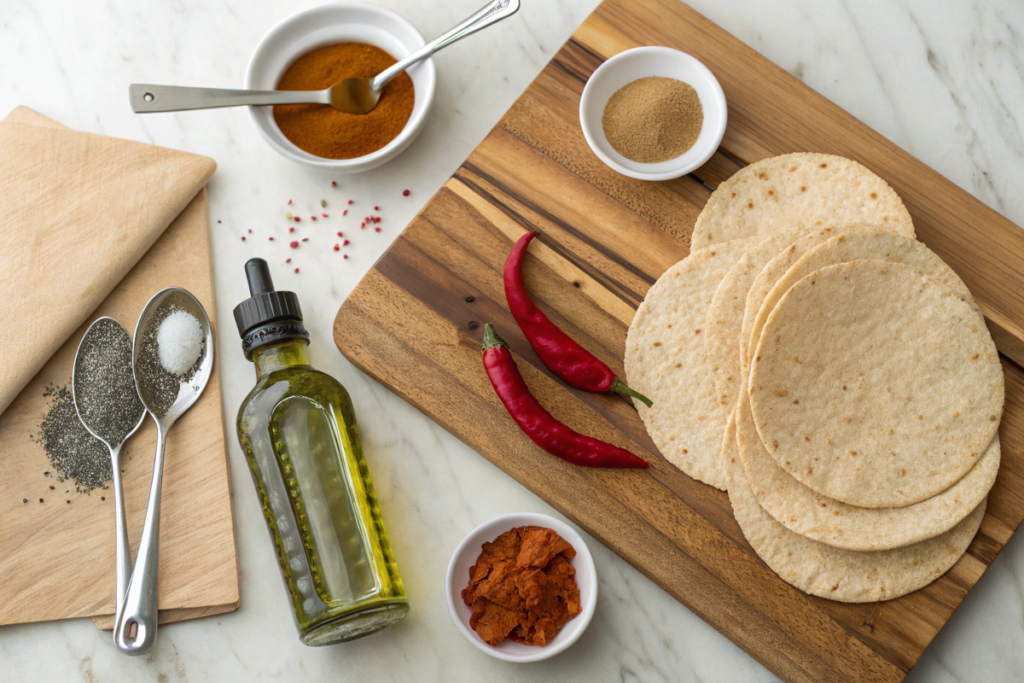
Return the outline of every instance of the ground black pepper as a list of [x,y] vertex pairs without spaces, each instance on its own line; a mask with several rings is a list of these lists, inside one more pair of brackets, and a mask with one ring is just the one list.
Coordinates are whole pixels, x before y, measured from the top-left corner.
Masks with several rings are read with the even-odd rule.
[[[38,432],[33,438],[43,449],[57,474],[57,481],[73,480],[79,492],[87,492],[97,488],[106,488],[112,477],[111,461],[107,447],[87,431],[77,415],[71,391],[67,386],[61,387],[51,384],[44,390],[44,397],[51,399],[49,407],[38,428]],[[46,471],[43,476],[49,477],[52,472]]]
[[132,366],[132,337],[121,324],[111,319],[100,319],[89,328],[76,356],[74,381],[74,396],[81,419],[95,435],[112,446],[122,443],[139,424],[144,414],[144,409],[136,390]]

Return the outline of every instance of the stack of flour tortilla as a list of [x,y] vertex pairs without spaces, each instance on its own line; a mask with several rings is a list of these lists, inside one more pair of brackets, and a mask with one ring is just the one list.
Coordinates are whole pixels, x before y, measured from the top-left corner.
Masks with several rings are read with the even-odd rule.
[[714,192],[694,227],[691,254],[666,272],[649,291],[629,330],[624,364],[630,386],[654,400],[652,409],[635,402],[646,427],[665,458],[688,475],[728,492],[736,519],[754,550],[783,579],[807,593],[850,603],[892,599],[928,584],[949,569],[965,551],[978,530],[1000,463],[998,431],[1004,400],[1004,378],[995,345],[966,285],[939,257],[915,239],[912,221],[899,197],[886,182],[855,161],[823,154],[792,154],[764,160],[743,168]]

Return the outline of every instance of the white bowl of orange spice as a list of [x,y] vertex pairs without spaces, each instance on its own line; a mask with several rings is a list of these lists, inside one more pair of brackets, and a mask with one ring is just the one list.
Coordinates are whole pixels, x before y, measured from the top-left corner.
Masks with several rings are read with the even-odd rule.
[[[245,88],[261,90],[320,90],[348,77],[371,77],[425,44],[423,37],[408,21],[388,9],[360,3],[340,3],[311,8],[289,17],[270,30],[255,49],[246,71]],[[354,173],[374,169],[395,157],[411,144],[424,126],[436,89],[436,68],[429,57],[406,70],[386,85],[377,106],[366,115],[347,114],[324,105],[307,104],[249,108],[252,119],[264,139],[283,156],[299,163],[329,172]]]
[[627,50],[607,60],[590,76],[581,98],[580,117],[583,133],[592,151],[610,168],[629,177],[651,181],[669,180],[691,172],[706,162],[716,151],[723,137],[727,122],[726,100],[720,84],[708,68],[694,57],[672,48],[649,46]]
[[446,594],[449,611],[457,629],[477,648],[492,657],[508,662],[527,663],[545,660],[566,650],[579,639],[591,621],[596,607],[598,583],[594,561],[581,535],[568,524],[547,515],[536,513],[514,513],[497,517],[477,527],[457,546],[449,565],[446,578]]

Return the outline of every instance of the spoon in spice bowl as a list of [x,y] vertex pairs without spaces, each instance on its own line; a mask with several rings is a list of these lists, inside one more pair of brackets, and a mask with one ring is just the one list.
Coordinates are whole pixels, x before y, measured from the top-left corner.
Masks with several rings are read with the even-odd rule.
[[72,393],[76,411],[81,422],[90,433],[105,444],[110,452],[115,505],[116,577],[115,620],[120,616],[132,567],[121,476],[120,458],[122,446],[143,422],[145,410],[136,389],[132,365],[132,337],[125,327],[111,317],[101,317],[92,323],[79,343],[74,363],[72,377]]
[[385,85],[401,72],[445,47],[516,13],[520,7],[520,0],[492,0],[468,18],[438,38],[422,47],[372,78],[347,78],[322,91],[271,91],[237,90],[167,86],[148,84],[130,84],[129,99],[134,113],[152,113],[239,106],[255,106],[312,103],[328,105],[338,110],[354,114],[367,114],[375,108]]
[[157,442],[149,500],[138,555],[129,581],[122,611],[115,623],[114,638],[119,649],[130,655],[140,655],[149,651],[156,641],[158,612],[158,553],[162,476],[165,446],[169,429],[199,398],[211,376],[213,364],[213,338],[210,322],[204,309],[197,299],[184,289],[173,287],[157,292],[146,305],[137,324],[133,349],[134,379],[142,402],[157,425]]

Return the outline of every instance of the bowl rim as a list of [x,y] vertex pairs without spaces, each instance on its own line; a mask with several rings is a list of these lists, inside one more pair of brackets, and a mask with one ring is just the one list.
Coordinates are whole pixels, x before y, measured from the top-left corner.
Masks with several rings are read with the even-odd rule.
[[[640,180],[659,181],[674,179],[689,173],[703,165],[719,148],[727,126],[728,116],[727,102],[719,81],[705,64],[691,54],[665,46],[641,46],[625,50],[608,59],[595,70],[586,83],[580,100],[579,115],[581,128],[589,147],[600,160],[618,173]],[[600,148],[586,120],[585,112],[592,106],[591,100],[593,96],[592,84],[598,82],[602,75],[606,74],[620,61],[637,53],[670,54],[675,59],[682,58],[688,62],[709,81],[715,105],[717,126],[712,143],[708,143],[708,148],[697,160],[670,170],[657,172],[646,172],[633,170],[624,166],[608,155]],[[707,122],[707,110],[704,118]]]
[[[567,523],[542,513],[519,512],[500,515],[480,524],[467,534],[453,552],[446,572],[445,589],[449,612],[457,628],[477,649],[499,660],[516,663],[530,663],[549,659],[571,647],[582,635],[591,623],[597,605],[598,589],[598,579],[593,557],[582,534]],[[593,587],[582,601],[580,614],[569,623],[576,623],[575,629],[563,639],[524,655],[513,655],[486,644],[460,614],[452,590],[456,562],[467,552],[480,553],[469,547],[471,543],[479,545],[513,528],[528,525],[541,526],[551,528],[572,544],[577,554],[571,561],[578,574],[587,574]],[[481,541],[478,536],[487,529],[492,534],[497,529],[504,529]],[[457,604],[462,605],[461,595]]]
[[[409,68],[424,69],[427,88],[423,95],[424,106],[419,112],[412,115],[398,135],[385,146],[367,155],[346,159],[332,159],[316,157],[302,150],[315,158],[306,158],[296,153],[291,142],[284,138],[286,145],[277,139],[258,116],[258,107],[248,106],[250,118],[264,140],[276,151],[290,160],[323,170],[368,169],[378,166],[404,150],[420,132],[432,107],[436,91],[436,66],[432,57],[428,57]],[[385,7],[362,2],[332,2],[300,10],[280,20],[265,33],[252,51],[246,68],[243,87],[251,90],[254,77],[254,65],[258,56],[269,48],[290,25],[309,16],[331,11],[350,9],[364,10],[400,24],[418,38],[419,44],[410,48],[414,51],[426,43],[424,37],[414,25],[395,11]],[[416,89],[416,97],[420,97],[420,89]]]

